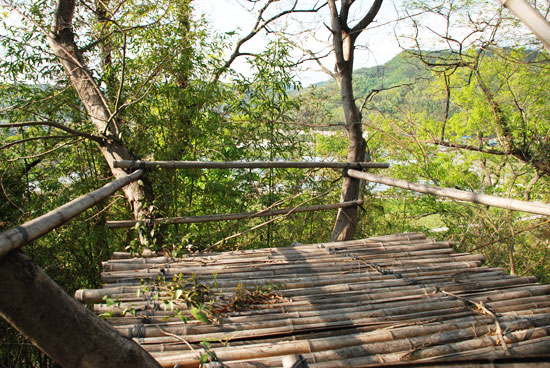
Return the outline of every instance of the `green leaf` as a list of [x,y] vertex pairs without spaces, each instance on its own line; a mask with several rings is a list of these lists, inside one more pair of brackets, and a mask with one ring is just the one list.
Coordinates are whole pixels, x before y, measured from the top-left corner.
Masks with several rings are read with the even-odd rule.
[[200,360],[200,364],[204,364],[208,362],[209,358],[209,355],[206,353],[205,353],[201,355]]
[[192,307],[190,310],[190,312],[193,316],[196,319],[201,322],[209,323],[208,322],[208,318],[204,312],[200,309],[196,307]]

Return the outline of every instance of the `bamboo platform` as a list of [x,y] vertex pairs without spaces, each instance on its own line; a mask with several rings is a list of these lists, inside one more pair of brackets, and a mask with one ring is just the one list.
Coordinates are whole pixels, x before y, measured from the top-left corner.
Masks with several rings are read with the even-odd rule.
[[[75,297],[83,303],[94,304],[95,313],[112,313],[109,323],[123,335],[136,341],[164,367],[198,367],[200,358],[206,351],[200,342],[207,340],[218,359],[227,367],[281,367],[283,357],[300,353],[311,367],[359,367],[395,365],[462,367],[506,365],[511,366],[548,366],[550,362],[550,285],[538,285],[535,278],[510,276],[503,270],[482,266],[482,256],[455,253],[448,242],[439,242],[428,239],[423,234],[407,233],[352,241],[192,255],[177,259],[167,257],[131,258],[129,254],[119,253],[104,265],[102,290],[78,290]],[[259,302],[239,311],[224,310],[213,324],[191,320],[185,323],[163,306],[163,292],[157,298],[154,287],[144,293],[142,284],[163,278],[169,279],[181,272],[186,278],[194,275],[205,285],[217,284],[216,292],[230,299],[239,283],[246,289],[269,285],[277,286],[276,295],[270,302]],[[116,305],[107,307],[103,299],[105,295],[116,300]],[[125,308],[135,309],[135,315],[122,313]],[[185,307],[181,312],[192,319]]]

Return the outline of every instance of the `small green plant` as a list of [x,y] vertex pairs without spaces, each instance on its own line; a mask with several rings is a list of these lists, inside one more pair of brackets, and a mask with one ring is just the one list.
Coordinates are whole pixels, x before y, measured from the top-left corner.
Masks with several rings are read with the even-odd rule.
[[237,311],[251,309],[260,304],[273,304],[285,299],[275,291],[280,288],[282,284],[271,284],[261,285],[251,289],[245,288],[242,283],[238,284],[231,295],[225,295],[218,290],[217,278],[215,274],[211,285],[199,282],[198,277],[194,274],[189,278],[180,273],[167,280],[166,276],[159,276],[153,284],[146,284],[142,279],[142,286],[138,291],[138,297],[140,292],[152,292],[154,300],[161,300],[164,310],[171,312],[167,318],[176,316],[182,321],[187,323],[189,314],[197,321],[208,323],[219,323],[218,318],[221,314]]
[[[107,308],[111,307],[111,310],[100,314],[99,317],[105,320],[106,319],[111,318],[116,315],[115,314],[115,308],[121,310],[121,303],[118,297],[114,299],[109,297],[106,295],[101,298],[105,301]],[[128,313],[132,314],[134,317],[136,314],[136,310],[130,305],[122,309],[122,310],[120,314],[124,316]]]
[[[133,239],[128,246],[126,246],[125,250],[133,254],[142,254],[144,248],[148,248],[152,250],[157,250],[157,239],[158,225],[149,226],[146,221],[137,221],[134,228],[139,234],[139,239]],[[145,240],[144,244],[140,241]]]
[[200,356],[200,365],[201,367],[210,362],[213,362],[218,360],[218,359],[214,351],[211,350],[211,345],[209,341],[207,340],[202,340],[200,343],[206,351]]
[[215,322],[215,318],[213,310],[214,293],[213,291],[218,287],[215,278],[212,287],[200,282],[194,273],[191,278],[187,278],[181,273],[173,276],[171,280],[167,280],[165,276],[159,276],[156,282],[152,285],[145,285],[142,279],[142,285],[141,292],[148,292],[155,290],[154,298],[157,299],[162,292],[162,301],[164,309],[172,312],[170,317],[176,316],[186,323],[188,320],[181,307],[186,306],[192,316],[197,320],[203,322]]

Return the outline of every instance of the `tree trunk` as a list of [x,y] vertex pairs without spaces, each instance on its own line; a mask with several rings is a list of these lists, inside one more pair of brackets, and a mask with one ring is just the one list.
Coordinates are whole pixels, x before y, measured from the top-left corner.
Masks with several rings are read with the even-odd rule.
[[122,336],[110,326],[68,295],[57,285],[25,255],[19,251],[13,251],[0,259],[0,315],[57,363],[64,367],[94,367],[111,368],[160,367],[158,363],[136,343]]
[[[48,38],[48,42],[52,50],[62,64],[71,83],[77,92],[98,134],[106,136],[105,143],[99,144],[99,148],[107,162],[113,175],[117,179],[127,174],[123,169],[115,168],[113,164],[114,160],[133,160],[134,158],[121,140],[121,131],[103,94],[96,83],[85,63],[81,53],[74,41],[74,34],[72,28],[72,23],[75,7],[75,0],[59,0]],[[148,186],[143,185],[143,181],[131,183],[123,189],[125,196],[129,202],[136,220],[142,220],[152,216],[148,209],[146,203],[152,201],[153,197],[152,189]]]
[[[346,73],[340,73],[340,86],[342,99],[346,121],[346,127],[348,131],[350,142],[349,140],[347,162],[362,162],[365,160],[366,144],[363,135],[361,120],[361,115],[355,103],[352,87],[352,77],[351,70],[346,70]],[[359,215],[357,206],[341,208],[338,212],[330,241],[342,241],[352,239],[358,222]],[[348,177],[344,177],[340,201],[345,202],[358,200],[360,193],[360,180],[355,178]]]
[[[346,122],[346,127],[350,140],[347,159],[348,162],[361,162],[365,160],[366,143],[363,137],[361,118],[361,114],[355,103],[355,98],[353,92],[353,70],[355,42],[360,33],[373,21],[381,6],[383,0],[375,0],[367,14],[353,27],[348,26],[348,20],[349,10],[354,1],[348,0],[342,0],[338,10],[335,0],[328,0],[331,17],[331,28],[333,40],[333,46],[336,58],[336,78],[339,84]],[[352,239],[358,222],[358,207],[351,207],[339,210],[330,241],[342,241]],[[341,201],[351,201],[359,199],[360,189],[360,179],[345,177],[343,183]]]

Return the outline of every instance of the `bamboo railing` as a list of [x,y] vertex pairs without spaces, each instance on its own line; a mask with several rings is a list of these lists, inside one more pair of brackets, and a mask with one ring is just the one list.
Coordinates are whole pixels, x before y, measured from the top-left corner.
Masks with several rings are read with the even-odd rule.
[[75,199],[43,215],[12,229],[0,233],[0,258],[11,251],[28,243],[47,233],[57,227],[65,223],[94,205],[104,200],[123,187],[136,180],[143,174],[143,170],[138,170],[133,173],[109,183],[98,189]]
[[435,195],[452,199],[497,207],[507,209],[543,215],[550,216],[550,204],[538,202],[530,202],[498,197],[489,195],[475,193],[451,188],[446,188],[415,183],[404,180],[398,179],[372,174],[351,169],[346,173],[351,177],[385,185],[397,187],[422,193]]
[[346,168],[361,169],[388,168],[390,164],[384,163],[362,162],[324,162],[306,161],[296,162],[274,161],[231,161],[223,162],[201,161],[156,161],[134,160],[118,160],[114,162],[114,167],[121,168],[151,169],[156,168],[179,169],[190,169],[194,168],[213,169],[248,169],[271,168],[329,168],[342,169]]
[[[360,200],[323,205],[317,205],[271,210],[265,210],[257,212],[251,212],[231,214],[216,214],[200,216],[177,217],[171,218],[157,218],[152,220],[152,224],[179,224],[190,223],[213,222],[234,220],[283,215],[298,213],[319,211],[336,209],[362,205],[363,201]],[[136,224],[137,220],[120,220],[118,221],[107,221],[106,226],[110,228],[131,228]]]

